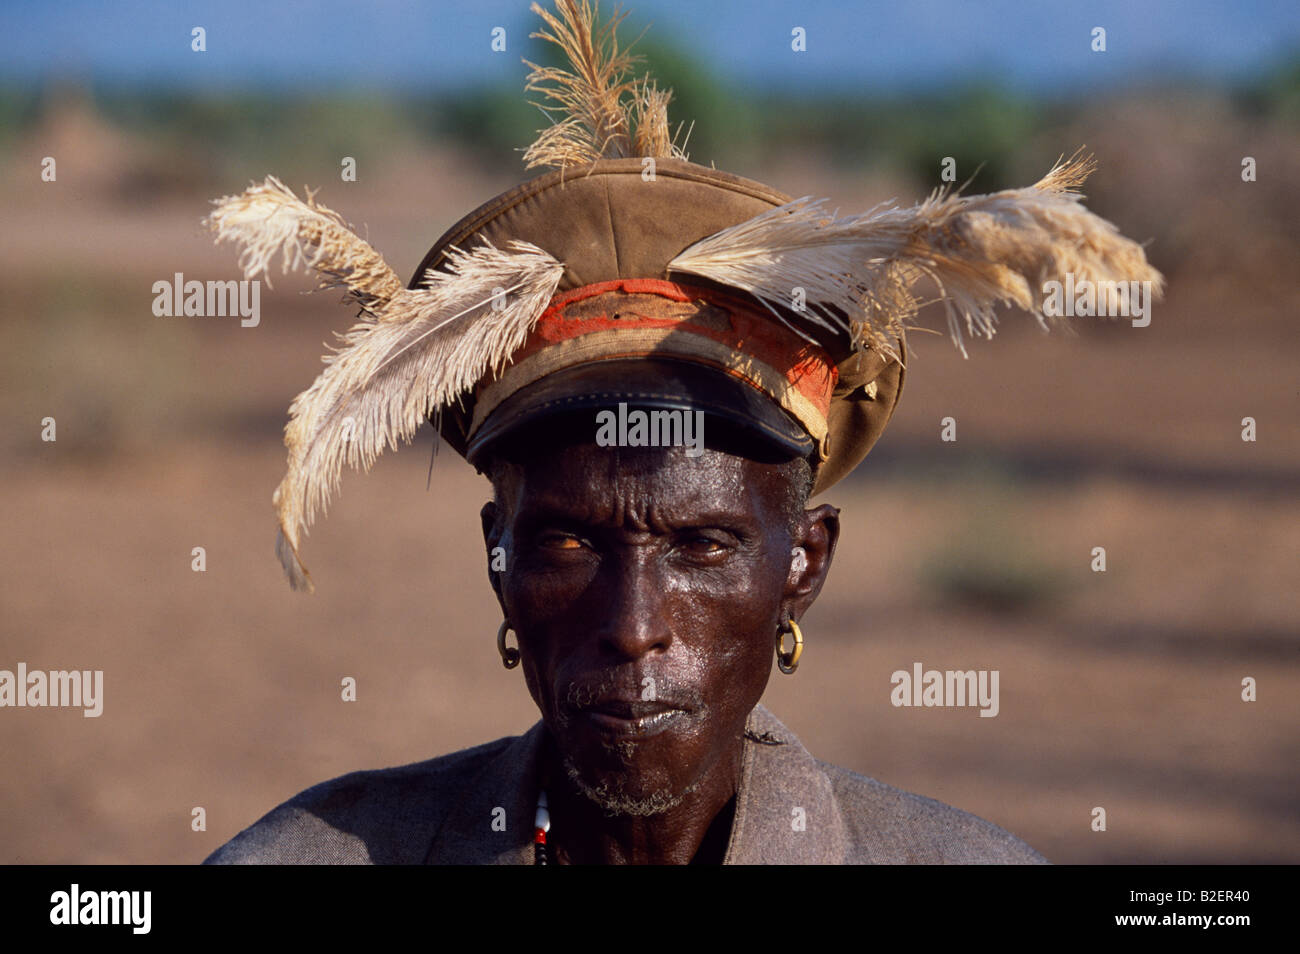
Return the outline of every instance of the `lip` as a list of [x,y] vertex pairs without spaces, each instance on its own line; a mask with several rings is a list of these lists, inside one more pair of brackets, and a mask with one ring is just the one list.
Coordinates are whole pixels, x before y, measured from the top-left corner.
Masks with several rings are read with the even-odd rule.
[[611,698],[598,701],[580,712],[583,717],[604,735],[625,738],[648,738],[667,730],[688,714],[686,710],[675,705],[661,701],[649,701]]

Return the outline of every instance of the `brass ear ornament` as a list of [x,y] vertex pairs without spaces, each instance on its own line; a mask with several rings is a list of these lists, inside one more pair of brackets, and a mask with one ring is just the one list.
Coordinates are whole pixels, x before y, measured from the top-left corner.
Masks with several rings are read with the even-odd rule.
[[506,634],[511,628],[508,621],[503,621],[497,633],[497,648],[501,658],[503,666],[507,669],[512,669],[519,665],[520,659],[520,650],[516,647],[507,647],[505,642]]
[[[788,674],[794,673],[798,666],[803,651],[804,641],[799,625],[792,619],[786,619],[778,629],[776,636],[776,653],[778,666],[783,673]],[[788,633],[794,637],[794,647],[787,652],[783,648],[784,636]]]

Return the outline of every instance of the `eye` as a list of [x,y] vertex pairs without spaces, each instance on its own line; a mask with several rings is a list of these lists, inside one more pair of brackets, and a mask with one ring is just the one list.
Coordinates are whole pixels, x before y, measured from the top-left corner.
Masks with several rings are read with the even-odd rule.
[[543,535],[539,540],[540,546],[554,550],[573,550],[581,548],[583,544],[579,538],[571,534],[552,532]]
[[687,547],[695,552],[706,553],[714,553],[721,552],[724,548],[721,544],[714,540],[705,537],[701,537],[687,542]]
[[680,538],[677,544],[678,550],[688,556],[698,559],[708,560],[721,558],[730,551],[731,547],[728,542],[716,536],[698,533]]

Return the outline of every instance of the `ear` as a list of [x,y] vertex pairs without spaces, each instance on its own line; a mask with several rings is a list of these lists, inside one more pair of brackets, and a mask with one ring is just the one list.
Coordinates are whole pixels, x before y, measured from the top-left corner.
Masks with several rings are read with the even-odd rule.
[[839,509],[829,505],[822,505],[815,509],[807,511],[791,541],[790,571],[787,577],[782,606],[783,618],[789,617],[798,621],[817,598],[829,572],[840,532]]
[[507,619],[502,589],[501,572],[492,570],[493,552],[500,544],[503,533],[500,521],[500,511],[496,502],[490,500],[484,504],[480,512],[480,516],[487,560],[489,580],[504,614]]

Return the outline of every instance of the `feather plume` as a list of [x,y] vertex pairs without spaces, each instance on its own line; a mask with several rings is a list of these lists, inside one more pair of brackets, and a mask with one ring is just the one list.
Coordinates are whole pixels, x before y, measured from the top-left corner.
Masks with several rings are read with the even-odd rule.
[[279,252],[283,271],[314,268],[321,279],[320,288],[344,287],[347,297],[369,312],[378,312],[404,285],[375,249],[351,230],[337,213],[317,203],[309,190],[305,203],[274,176],[268,176],[262,185],[254,185],[241,194],[214,200],[215,208],[203,222],[216,233],[216,242],[231,241],[243,246],[238,259],[246,280],[262,275],[270,286],[270,264]]
[[672,157],[684,159],[688,158],[684,150],[675,144],[675,138],[669,130],[668,106],[672,98],[672,89],[660,90],[654,82],[644,78],[634,89],[635,132],[634,151],[638,157]]
[[919,308],[911,288],[923,277],[934,281],[947,311],[950,338],[966,356],[961,330],[991,338],[996,328],[995,303],[1012,304],[1036,314],[1044,328],[1044,283],[1072,272],[1076,282],[1149,281],[1156,296],[1163,290],[1163,278],[1147,261],[1141,246],[1121,235],[1115,226],[1087,210],[1073,189],[1084,181],[1096,163],[1076,153],[1031,187],[965,197],[941,189],[910,209],[885,204],[862,214],[840,218],[823,210],[823,200],[803,197],[696,242],[669,263],[669,269],[701,276],[752,294],[776,313],[777,304],[789,309],[795,287],[805,290],[807,309],[800,316],[816,327],[847,334],[855,350],[872,349],[900,361],[893,343]]
[[555,291],[565,266],[536,246],[516,240],[503,251],[487,243],[469,252],[449,250],[447,271],[428,270],[422,287],[395,293],[382,315],[364,318],[342,337],[342,347],[323,359],[328,368],[292,403],[285,439],[289,452],[289,468],[273,498],[280,526],[276,549],[294,590],[314,588],[299,555],[300,531],[309,529],[317,512],[326,510],[344,464],[368,470],[386,445],[396,450],[399,438],[409,444],[421,423],[433,413],[451,404],[489,371],[497,371],[523,342]]
[[557,17],[534,2],[530,9],[542,18],[550,30],[529,35],[559,45],[572,69],[540,66],[525,59],[531,69],[525,89],[541,92],[547,102],[535,104],[548,114],[558,114],[555,120],[524,153],[526,168],[588,163],[602,158],[686,156],[669,135],[667,107],[672,91],[661,91],[645,76],[639,82],[628,78],[629,71],[641,58],[619,48],[616,29],[627,14],[618,12],[598,30],[596,23],[599,7],[590,0],[556,0]]

